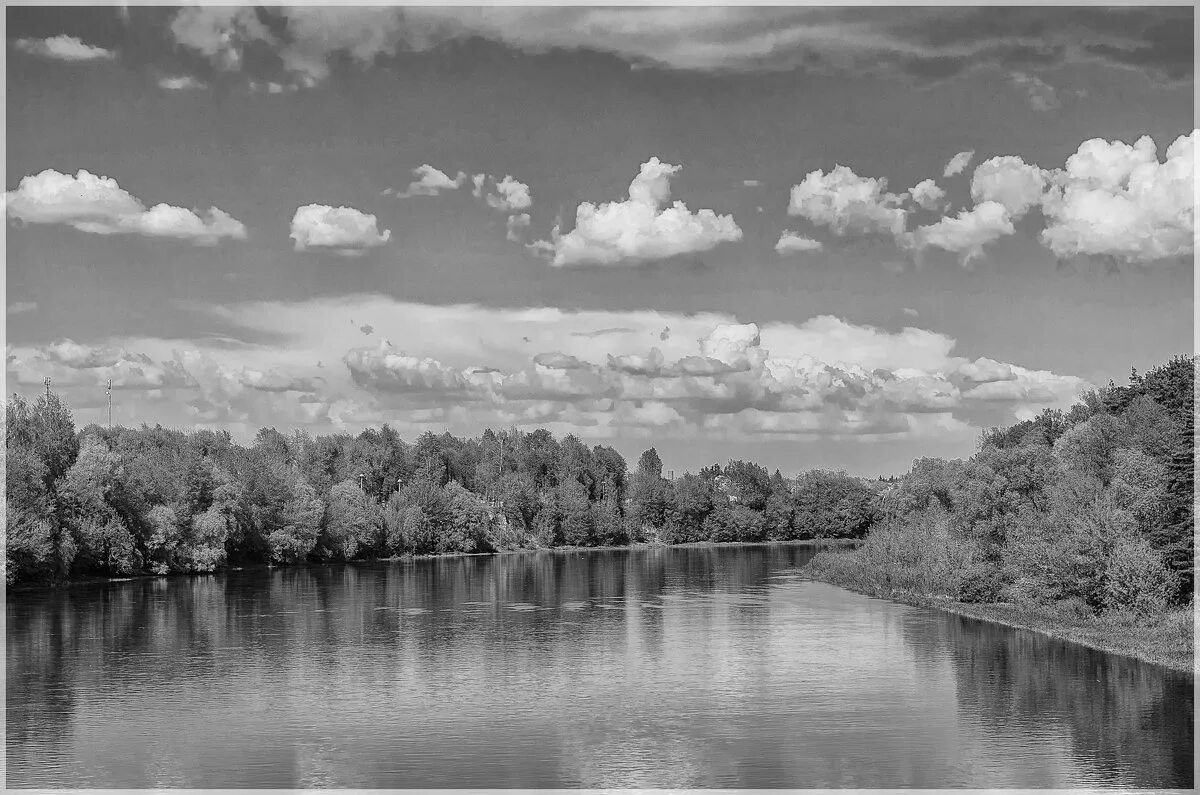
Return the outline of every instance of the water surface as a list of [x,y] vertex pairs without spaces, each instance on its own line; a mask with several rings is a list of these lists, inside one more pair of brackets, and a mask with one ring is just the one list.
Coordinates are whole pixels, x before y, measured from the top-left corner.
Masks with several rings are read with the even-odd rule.
[[209,576],[152,579],[9,595],[7,603],[7,785],[11,787],[750,787],[1189,787],[1193,784],[1192,681],[1184,675],[1021,631],[861,596],[796,575],[812,550],[792,544],[503,555],[362,565],[238,571]]

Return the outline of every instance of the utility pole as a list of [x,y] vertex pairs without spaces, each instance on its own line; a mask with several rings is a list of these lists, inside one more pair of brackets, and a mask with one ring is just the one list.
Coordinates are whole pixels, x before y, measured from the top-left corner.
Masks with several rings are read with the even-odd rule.
[[111,429],[112,413],[112,406],[111,393],[112,387],[111,378],[107,382],[106,394],[108,405],[108,428]]

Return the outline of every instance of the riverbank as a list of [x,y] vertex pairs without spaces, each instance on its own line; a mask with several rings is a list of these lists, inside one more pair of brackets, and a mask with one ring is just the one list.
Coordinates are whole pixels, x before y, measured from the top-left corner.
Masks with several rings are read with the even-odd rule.
[[143,573],[116,577],[86,577],[57,582],[29,583],[5,586],[8,593],[47,590],[76,586],[106,584],[144,579],[189,577],[201,575],[208,576],[247,569],[298,568],[315,565],[349,565],[394,562],[544,553],[556,554],[608,551],[680,548],[710,548],[772,546],[789,546],[819,548],[833,548],[852,547],[860,544],[862,539],[830,538],[753,542],[711,542],[707,541],[672,544],[653,542],[636,542],[626,545],[588,546],[564,546],[499,550],[491,552],[453,552],[424,555],[406,555],[354,559],[347,561],[328,561],[296,564],[258,563],[221,568],[210,572],[174,572],[166,574]]
[[1115,613],[1085,617],[1066,614],[1051,607],[1000,602],[992,603],[966,603],[860,583],[839,582],[836,577],[817,577],[807,565],[803,570],[814,580],[824,582],[861,594],[925,608],[931,608],[1016,629],[1024,629],[1100,651],[1129,657],[1194,676],[1194,608],[1182,608],[1149,619],[1128,613]]

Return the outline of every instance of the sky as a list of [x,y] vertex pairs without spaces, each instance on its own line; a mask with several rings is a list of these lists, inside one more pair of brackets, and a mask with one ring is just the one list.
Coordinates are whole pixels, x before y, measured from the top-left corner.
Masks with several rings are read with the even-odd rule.
[[82,424],[107,421],[106,382],[112,381],[113,423],[226,428],[245,442],[262,426],[324,434],[390,424],[409,440],[426,431],[474,435],[486,428],[541,428],[618,448],[632,462],[650,445],[675,472],[744,457],[790,474],[816,466],[867,475],[904,473],[918,456],[970,456],[982,430],[1069,405],[1083,392],[1193,350],[1194,174],[1194,19],[1191,7],[1161,8],[321,8],[21,8],[6,8],[6,379],[9,393],[36,394],[49,376]]

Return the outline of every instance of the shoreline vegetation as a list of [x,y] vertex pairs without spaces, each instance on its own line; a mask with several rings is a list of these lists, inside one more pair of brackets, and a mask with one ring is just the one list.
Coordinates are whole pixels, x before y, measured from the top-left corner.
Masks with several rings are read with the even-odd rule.
[[1189,606],[1167,612],[1148,621],[1134,613],[1111,613],[1103,615],[1080,615],[1052,607],[1001,602],[971,603],[901,591],[891,591],[868,584],[849,582],[806,567],[806,572],[813,580],[837,586],[856,593],[921,608],[932,609],[1009,628],[1026,630],[1102,652],[1124,656],[1195,676],[1193,609]]
[[[14,394],[6,406],[6,585],[15,588],[148,575],[209,572],[265,564],[289,565],[454,554],[714,543],[847,540],[860,543],[853,552],[819,551],[805,568],[808,576],[853,590],[946,608],[1178,668],[1193,656],[1195,356],[1181,357],[1086,395],[1067,412],[1049,409],[1020,423],[983,432],[977,452],[966,460],[918,459],[903,477],[870,479],[815,469],[789,479],[751,462],[731,461],[669,478],[655,449],[644,451],[632,473],[617,450],[545,431],[489,430],[474,439],[426,432],[409,444],[390,427],[320,437],[265,428],[245,447],[224,431],[89,426],[77,431],[69,409],[52,391],[31,401]],[[1005,372],[980,372],[983,386],[1005,388]]]
[[861,539],[820,538],[782,541],[736,542],[718,542],[704,541],[669,544],[658,542],[635,542],[624,545],[586,546],[564,546],[479,552],[449,552],[414,555],[406,554],[317,563],[283,564],[259,563],[242,566],[230,566],[207,572],[139,573],[126,576],[103,576],[81,577],[63,581],[14,584],[6,587],[9,593],[27,593],[86,585],[95,585],[155,578],[180,578],[251,569],[285,568],[302,568],[312,565],[370,565],[384,563],[428,561],[474,557],[492,557],[510,555],[547,554],[563,554],[583,552],[638,551],[652,549],[704,549],[728,547],[782,545],[823,549],[853,547],[861,543]]

